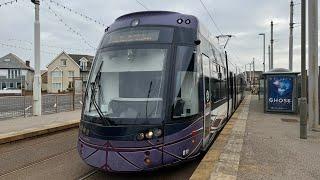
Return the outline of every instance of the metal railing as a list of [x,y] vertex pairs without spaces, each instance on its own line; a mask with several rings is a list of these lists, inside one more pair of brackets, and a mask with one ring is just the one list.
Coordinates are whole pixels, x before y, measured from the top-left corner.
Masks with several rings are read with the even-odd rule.
[[[83,94],[75,94],[69,93],[71,94],[50,94],[42,95],[42,114],[49,114],[62,112],[73,111],[82,108]],[[32,106],[32,100],[33,102],[32,96],[4,96],[0,98],[0,120],[5,119],[24,116],[24,117],[31,116],[33,111]]]

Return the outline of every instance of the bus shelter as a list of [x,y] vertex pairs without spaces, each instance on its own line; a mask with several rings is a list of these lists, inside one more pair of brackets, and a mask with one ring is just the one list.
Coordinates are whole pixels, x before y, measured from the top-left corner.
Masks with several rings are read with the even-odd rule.
[[264,111],[267,112],[291,113],[297,113],[298,100],[297,93],[297,78],[299,73],[289,71],[289,70],[281,68],[277,68],[263,74],[264,80]]

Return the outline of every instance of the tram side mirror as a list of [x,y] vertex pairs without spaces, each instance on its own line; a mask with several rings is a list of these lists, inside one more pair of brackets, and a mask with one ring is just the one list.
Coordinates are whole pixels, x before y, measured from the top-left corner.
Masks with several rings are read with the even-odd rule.
[[201,44],[201,40],[195,40],[194,42],[196,45],[200,45]]

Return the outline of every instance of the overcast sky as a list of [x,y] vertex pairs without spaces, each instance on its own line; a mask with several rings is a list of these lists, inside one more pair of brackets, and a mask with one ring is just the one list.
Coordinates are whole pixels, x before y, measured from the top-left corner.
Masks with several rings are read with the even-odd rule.
[[[251,61],[254,56],[257,60],[257,69],[262,70],[263,45],[261,36],[258,36],[259,33],[266,33],[267,46],[270,42],[270,21],[274,20],[275,24],[274,31],[275,44],[274,49],[274,67],[281,67],[288,68],[288,48],[289,26],[289,0],[269,0],[265,1],[257,0],[203,0],[221,30],[225,34],[231,34],[235,36],[231,40],[227,48],[234,63],[243,66]],[[45,0],[41,2],[41,11],[40,15],[41,25],[41,68],[45,69],[46,65],[64,49],[67,53],[89,54],[94,55],[95,53],[91,46],[96,48],[104,32],[104,27],[96,23],[87,20],[78,15]],[[24,60],[30,59],[33,67],[33,29],[34,15],[33,4],[28,0],[18,0],[18,3],[0,6],[0,20],[1,24],[0,33],[0,55],[1,57],[11,52],[17,55]],[[111,24],[115,18],[127,13],[146,10],[141,5],[134,0],[115,0],[117,1],[95,0],[90,1],[84,0],[71,0],[67,1],[57,0],[53,0],[93,18],[107,25]],[[197,16],[208,29],[215,35],[219,34],[206,12],[198,0],[140,0],[141,3],[151,10],[158,10],[175,11],[190,14]],[[294,71],[300,71],[300,26],[297,23],[294,31]],[[295,5],[295,22],[300,24],[300,5]],[[52,12],[56,12],[63,20],[62,23]],[[268,67],[268,57],[266,54],[266,67]],[[0,0],[1,4],[9,0]],[[3,46],[6,44],[13,47]],[[73,30],[81,34],[74,33]]]

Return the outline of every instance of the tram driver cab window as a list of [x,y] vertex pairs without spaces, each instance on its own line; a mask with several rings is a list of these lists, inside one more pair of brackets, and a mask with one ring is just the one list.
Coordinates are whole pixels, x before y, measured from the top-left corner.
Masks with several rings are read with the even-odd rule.
[[173,104],[173,119],[177,119],[186,117],[190,117],[199,113],[199,109],[198,86],[198,82],[196,62],[196,55],[194,47],[179,46],[177,49],[176,63],[175,68],[175,86]]

